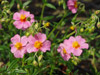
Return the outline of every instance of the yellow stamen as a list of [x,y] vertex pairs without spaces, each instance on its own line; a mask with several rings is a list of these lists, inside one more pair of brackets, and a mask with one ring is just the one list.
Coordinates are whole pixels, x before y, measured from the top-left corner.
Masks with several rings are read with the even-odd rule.
[[78,7],[77,2],[76,0],[74,3],[74,7],[77,8]]
[[26,16],[22,14],[20,18],[21,23],[22,22],[25,22],[26,20]]
[[72,43],[72,46],[76,49],[80,47],[79,43],[76,41]]
[[34,43],[34,47],[38,49],[40,49],[43,45],[41,41],[37,41]]
[[15,44],[15,47],[18,49],[16,50],[21,50],[22,48],[22,43],[18,42]]
[[65,49],[64,47],[63,49],[63,54],[67,54],[66,50]]

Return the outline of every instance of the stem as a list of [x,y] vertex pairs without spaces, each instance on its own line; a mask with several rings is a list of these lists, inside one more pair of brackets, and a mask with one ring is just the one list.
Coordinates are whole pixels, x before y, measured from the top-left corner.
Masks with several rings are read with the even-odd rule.
[[23,55],[22,64],[22,68],[24,65],[24,57]]
[[75,33],[77,31],[74,31],[72,32],[63,38],[61,38],[63,39],[58,42],[61,42],[65,39],[69,37]]
[[53,27],[53,29],[50,33],[47,38],[49,38],[54,31],[56,30],[57,26],[61,24],[66,15],[65,14],[67,13],[65,13],[61,20],[59,22],[55,27],[54,29]]
[[40,22],[39,27],[41,27],[41,23],[42,23],[43,16],[45,5],[44,3],[42,9],[42,10],[40,18]]
[[95,70],[95,73],[97,73],[97,69],[95,63],[95,49],[93,53],[93,58],[92,63]]

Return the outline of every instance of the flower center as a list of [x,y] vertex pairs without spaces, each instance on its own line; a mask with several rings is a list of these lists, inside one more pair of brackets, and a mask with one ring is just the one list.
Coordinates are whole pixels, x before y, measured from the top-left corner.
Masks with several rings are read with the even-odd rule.
[[66,50],[65,49],[64,47],[63,49],[63,54],[67,54]]
[[76,49],[80,47],[79,43],[76,41],[72,43],[72,46]]
[[38,49],[40,49],[43,45],[41,41],[37,41],[34,43],[34,47]]
[[74,7],[77,8],[78,7],[77,2],[76,0],[74,3]]
[[18,49],[16,50],[21,50],[22,48],[22,43],[18,42],[15,44],[15,47]]
[[22,22],[25,22],[26,20],[26,16],[22,14],[20,18],[21,23]]

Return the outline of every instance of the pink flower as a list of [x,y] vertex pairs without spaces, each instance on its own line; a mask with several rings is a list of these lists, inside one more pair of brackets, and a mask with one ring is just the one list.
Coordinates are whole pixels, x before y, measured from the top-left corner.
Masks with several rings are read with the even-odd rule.
[[68,0],[67,5],[69,10],[71,10],[74,15],[77,11],[78,5],[77,4],[77,0]]
[[82,52],[82,49],[88,49],[89,47],[90,46],[86,43],[84,42],[86,42],[85,39],[84,40],[81,36],[77,36],[75,37],[71,36],[69,39],[64,41],[64,43],[67,47],[68,50],[72,50],[70,51],[74,54],[72,55],[79,56],[80,56]]
[[18,12],[14,13],[13,18],[15,21],[14,23],[13,23],[16,28],[19,29],[25,30],[26,29],[32,25],[32,24],[35,20],[34,19],[34,15],[32,14],[30,14],[30,12],[22,10],[19,11],[21,12]]
[[68,61],[71,57],[71,55],[70,50],[68,50],[66,45],[63,43],[61,43],[57,50],[61,55],[63,59]]
[[27,52],[29,53],[33,52],[37,52],[39,50],[43,52],[46,52],[48,49],[50,51],[51,42],[48,40],[46,40],[46,35],[42,33],[39,33],[37,34],[33,37],[32,35],[28,37],[30,38],[28,38],[29,44],[27,46]]
[[2,25],[0,23],[0,29],[2,29]]
[[17,33],[15,36],[11,38],[12,45],[11,43],[10,47],[11,45],[11,51],[14,55],[16,58],[23,58],[24,54],[27,52],[26,49],[26,45],[28,41],[27,42],[27,38],[28,37],[24,36],[20,38],[20,37]]

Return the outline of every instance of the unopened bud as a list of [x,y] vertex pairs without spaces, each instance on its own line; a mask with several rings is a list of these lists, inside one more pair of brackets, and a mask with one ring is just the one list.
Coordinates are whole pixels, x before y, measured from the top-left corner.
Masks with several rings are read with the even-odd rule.
[[96,10],[95,13],[95,14],[99,14],[100,12],[100,10]]
[[97,25],[98,28],[100,28],[100,22],[98,22]]
[[8,1],[2,1],[1,4],[9,3],[8,2]]
[[62,30],[63,35],[65,32],[65,30]]
[[91,30],[92,29],[93,32],[95,30],[95,26],[92,26]]
[[40,62],[43,57],[43,55],[40,55],[38,58],[38,62],[39,60]]
[[5,20],[5,18],[3,18],[2,17],[1,22],[4,22]]
[[77,62],[74,60],[72,60],[72,63],[75,65],[77,65]]
[[25,35],[28,36],[31,34],[28,32],[27,31]]
[[12,12],[9,10],[7,10],[7,13],[10,14]]
[[18,3],[17,5],[17,9],[20,9],[20,5]]
[[35,29],[37,29],[39,25],[38,21],[35,25]]
[[84,30],[84,28],[82,28],[81,27],[80,32],[83,32]]
[[37,66],[38,64],[36,60],[34,60],[33,63],[34,66]]
[[42,66],[42,62],[39,62],[39,66]]

